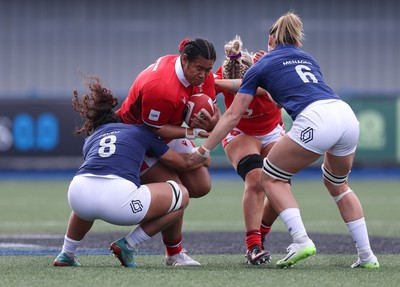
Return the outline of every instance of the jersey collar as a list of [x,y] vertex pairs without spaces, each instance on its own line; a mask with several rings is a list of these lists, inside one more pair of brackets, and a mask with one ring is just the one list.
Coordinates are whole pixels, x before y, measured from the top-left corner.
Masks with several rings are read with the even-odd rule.
[[277,45],[277,47],[275,49],[289,48],[293,48],[297,49],[299,48],[291,44],[287,44],[283,45],[279,44],[281,45]]
[[187,88],[190,84],[186,79],[184,75],[184,73],[182,67],[181,61],[181,57],[179,56],[176,61],[175,64],[175,71],[178,78],[183,85]]

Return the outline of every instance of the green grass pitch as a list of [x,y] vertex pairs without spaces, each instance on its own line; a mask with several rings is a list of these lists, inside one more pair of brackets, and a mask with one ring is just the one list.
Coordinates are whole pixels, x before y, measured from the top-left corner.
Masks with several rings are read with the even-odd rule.
[[[113,257],[104,255],[85,255],[80,258],[84,265],[80,268],[55,268],[50,265],[54,257],[49,255],[36,256],[0,256],[0,286],[237,286],[397,286],[400,281],[398,269],[400,265],[400,254],[378,255],[382,267],[378,270],[355,270],[347,267],[354,255],[317,255],[288,270],[275,269],[273,263],[283,254],[274,254],[273,262],[259,267],[249,267],[244,264],[243,254],[236,255],[210,255],[196,256],[204,265],[199,268],[169,268],[163,265],[163,255],[139,255],[140,268],[131,269],[121,268]],[[0,184],[0,234],[17,234],[64,233],[70,211],[67,201],[68,180],[28,181],[12,181],[2,180]],[[243,231],[243,222],[241,209],[242,181],[214,181],[211,193],[203,198],[191,200],[185,215],[184,229],[188,231]],[[351,187],[358,195],[363,205],[370,235],[400,237],[400,225],[397,211],[400,200],[399,181],[371,181],[352,180]],[[293,191],[299,203],[304,221],[309,232],[332,233],[347,233],[336,207],[320,181],[306,180],[295,180],[293,184]],[[93,232],[119,231],[122,227],[116,227],[99,221],[94,227]],[[286,231],[279,219],[273,229],[279,231]]]

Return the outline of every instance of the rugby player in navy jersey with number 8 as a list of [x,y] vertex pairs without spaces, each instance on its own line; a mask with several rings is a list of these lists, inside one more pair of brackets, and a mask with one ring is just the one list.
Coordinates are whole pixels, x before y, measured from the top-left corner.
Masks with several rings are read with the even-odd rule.
[[291,192],[289,181],[293,175],[316,161],[324,154],[322,170],[324,184],[335,202],[345,223],[355,243],[359,259],[350,267],[379,268],[379,263],[370,246],[369,238],[361,204],[357,196],[348,186],[348,178],[354,158],[359,136],[359,123],[350,106],[340,99],[324,82],[319,66],[312,56],[300,50],[303,37],[303,27],[301,19],[295,13],[289,12],[278,19],[270,29],[268,41],[268,52],[246,72],[239,91],[230,107],[221,118],[205,142],[194,150],[191,158],[196,162],[200,162],[203,155],[206,159],[211,150],[235,127],[254,98],[258,87],[266,89],[278,106],[282,106],[293,119],[292,129],[274,144],[263,164],[263,172],[260,178],[261,184],[268,199],[285,224],[293,240],[287,250],[287,257],[277,261],[277,267],[286,268],[316,253],[315,245],[308,236],[301,217],[299,207]]
[[[139,176],[140,168],[146,152],[150,152],[164,163],[176,169],[188,170],[199,167],[205,164],[193,164],[189,158],[189,154],[179,154],[167,146],[159,137],[142,125],[134,125],[118,123],[119,118],[112,109],[117,105],[117,100],[110,91],[102,87],[100,81],[97,77],[83,76],[91,81],[87,83],[90,91],[80,101],[77,90],[74,94],[73,105],[75,109],[86,121],[82,128],[77,130],[76,134],[84,133],[88,136],[83,147],[84,161],[69,186],[68,193],[68,200],[72,210],[62,250],[54,261],[53,266],[81,266],[75,254],[82,240],[97,218],[116,225],[139,225],[126,236],[112,243],[110,249],[124,267],[136,267],[133,256],[138,245],[182,218],[185,209],[188,204],[189,196],[186,188],[172,180],[164,182],[140,185]],[[209,159],[205,165],[211,164]]]

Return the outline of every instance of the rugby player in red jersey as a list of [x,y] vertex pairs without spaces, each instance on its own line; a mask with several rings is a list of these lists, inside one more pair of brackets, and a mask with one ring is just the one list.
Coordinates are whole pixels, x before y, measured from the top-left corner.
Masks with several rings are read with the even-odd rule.
[[[259,89],[256,96],[238,123],[222,141],[225,152],[232,165],[245,183],[242,205],[246,234],[247,251],[246,256],[248,264],[255,265],[270,261],[271,257],[269,252],[264,249],[263,243],[265,236],[270,230],[273,223],[278,215],[271,206],[259,182],[259,178],[262,170],[263,160],[277,140],[285,134],[280,110],[269,99],[267,92],[263,89]],[[226,58],[223,64],[215,73],[216,93],[223,92],[226,109],[230,107],[237,92],[244,74],[263,53],[263,50],[255,54],[250,53],[242,48],[243,44],[239,36],[237,36],[225,45]]]
[[[144,124],[156,134],[167,142],[170,147],[180,153],[190,153],[194,146],[191,140],[205,136],[207,131],[212,130],[219,118],[219,111],[216,105],[216,113],[210,118],[197,118],[196,124],[190,128],[182,127],[185,107],[189,97],[197,93],[204,93],[215,100],[214,79],[211,70],[216,59],[216,52],[211,42],[201,38],[197,38],[193,40],[183,40],[179,47],[180,54],[162,56],[138,75],[131,87],[128,95],[121,107],[117,112],[123,122],[133,124]],[[186,186],[191,198],[197,198],[205,195],[211,190],[211,180],[208,170],[205,166],[189,171],[178,171],[166,166],[155,157],[147,155],[142,166],[140,179],[142,184],[169,180],[173,180]],[[166,247],[167,256],[166,261],[167,265],[177,266],[182,265],[201,265],[185,254],[181,244],[182,236],[181,232],[183,220],[181,220],[162,231],[162,239]]]
[[82,75],[88,80],[89,92],[80,97],[75,90],[72,103],[75,110],[86,120],[82,127],[76,130],[75,135],[87,134],[83,148],[84,162],[76,173],[68,188],[68,201],[72,210],[64,240],[62,250],[53,263],[54,266],[82,266],[76,256],[76,252],[85,236],[90,230],[95,220],[102,220],[111,224],[123,226],[137,225],[130,233],[111,244],[110,249],[120,262],[123,267],[136,267],[134,256],[140,244],[153,236],[183,216],[184,210],[188,204],[189,196],[185,187],[170,180],[166,182],[141,185],[139,177],[140,168],[146,151],[151,150],[161,161],[175,168],[186,169],[198,168],[189,159],[188,155],[182,156],[170,148],[157,136],[143,125],[134,125],[119,123],[120,119],[115,113],[113,109],[118,103],[117,99],[110,90],[103,87],[98,77]]

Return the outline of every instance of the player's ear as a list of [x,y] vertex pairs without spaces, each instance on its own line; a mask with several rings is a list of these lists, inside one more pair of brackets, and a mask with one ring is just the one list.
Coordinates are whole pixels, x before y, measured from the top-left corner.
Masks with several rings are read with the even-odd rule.
[[275,40],[273,36],[269,35],[268,40],[268,46],[273,47],[274,47],[275,41]]
[[181,62],[183,66],[184,66],[188,65],[189,61],[187,56],[186,54],[182,54],[181,57]]

